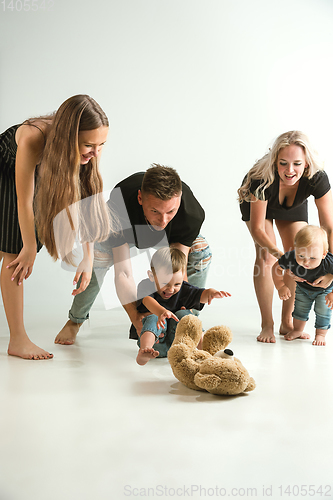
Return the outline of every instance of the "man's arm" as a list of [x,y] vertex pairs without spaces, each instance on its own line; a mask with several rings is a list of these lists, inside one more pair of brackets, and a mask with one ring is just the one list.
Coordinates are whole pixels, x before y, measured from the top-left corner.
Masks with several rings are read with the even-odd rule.
[[138,335],[140,334],[142,327],[142,319],[145,315],[139,313],[136,306],[137,296],[137,290],[133,275],[131,262],[129,245],[126,243],[123,245],[112,249],[114,261],[115,284],[117,295],[121,303],[137,331]]

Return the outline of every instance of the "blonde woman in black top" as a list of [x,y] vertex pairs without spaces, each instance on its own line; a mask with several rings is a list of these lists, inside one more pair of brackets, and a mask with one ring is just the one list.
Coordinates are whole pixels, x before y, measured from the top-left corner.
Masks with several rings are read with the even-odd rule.
[[[242,218],[246,223],[255,244],[256,256],[254,271],[254,286],[262,318],[261,331],[257,338],[259,342],[275,343],[272,307],[274,288],[271,271],[273,263],[286,252],[292,249],[295,235],[308,222],[307,200],[310,195],[314,196],[320,224],[327,231],[330,251],[333,249],[333,203],[329,180],[317,155],[310,144],[306,135],[298,131],[290,131],[279,136],[268,153],[255,163],[246,176],[238,192]],[[295,284],[293,277],[285,276],[292,294],[289,300],[283,301],[281,323],[279,333],[285,335],[293,329],[292,314],[294,302]],[[327,275],[316,280],[316,284],[325,287],[333,280],[333,276]],[[283,251],[277,247],[274,229],[274,222],[282,241]]]

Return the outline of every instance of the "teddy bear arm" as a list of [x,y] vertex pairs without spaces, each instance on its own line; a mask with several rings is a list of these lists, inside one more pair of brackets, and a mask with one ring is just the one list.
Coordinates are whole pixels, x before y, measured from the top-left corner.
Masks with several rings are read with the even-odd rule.
[[253,378],[251,376],[247,387],[244,391],[244,392],[248,392],[252,391],[256,388],[256,384]]
[[221,379],[217,376],[213,374],[205,374],[197,373],[194,378],[194,380],[195,384],[204,389],[208,390],[212,390],[217,388],[221,382]]

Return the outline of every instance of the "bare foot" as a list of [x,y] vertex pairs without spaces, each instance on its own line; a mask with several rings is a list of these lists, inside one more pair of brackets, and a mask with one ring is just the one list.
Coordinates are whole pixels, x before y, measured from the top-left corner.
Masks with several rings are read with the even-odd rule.
[[289,324],[281,323],[279,332],[281,336],[282,335],[285,335],[289,333],[289,332],[293,330],[293,324],[291,320]]
[[322,335],[316,334],[315,337],[314,342],[313,340],[312,345],[326,346],[326,340],[324,335]]
[[49,353],[46,351],[40,348],[36,345],[30,341],[30,340],[27,336],[19,339],[11,339],[9,343],[8,350],[8,355],[16,356],[25,359],[38,360],[45,359],[49,359],[53,358],[53,354]]
[[140,348],[136,359],[137,363],[142,366],[146,364],[149,360],[156,358],[159,354],[160,353],[152,348],[147,348],[149,347],[141,349],[142,348]]
[[71,345],[75,343],[76,336],[77,336],[79,329],[82,324],[83,323],[75,323],[71,320],[68,320],[64,327],[62,329],[55,338],[54,343],[58,344],[67,345]]
[[302,339],[310,339],[310,335],[307,334],[302,331],[294,330],[292,330],[284,336],[285,339],[289,341],[299,338]]
[[265,343],[275,343],[276,341],[274,334],[274,332],[273,327],[264,327],[261,332],[257,338],[257,341]]

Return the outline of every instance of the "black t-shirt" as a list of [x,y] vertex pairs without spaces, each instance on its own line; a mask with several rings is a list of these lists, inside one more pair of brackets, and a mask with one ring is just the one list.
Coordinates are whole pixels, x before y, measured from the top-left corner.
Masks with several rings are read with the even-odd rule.
[[282,209],[289,210],[301,204],[311,195],[316,199],[320,198],[326,194],[330,189],[330,183],[327,174],[323,171],[319,171],[310,179],[303,176],[300,178],[298,187],[293,204],[289,208],[286,204],[286,198],[281,205],[279,199],[279,194],[280,178],[277,172],[274,181],[262,194],[262,190],[256,193],[257,188],[262,182],[262,180],[252,180],[250,187],[250,192],[259,198],[268,200],[268,207],[271,209]]
[[281,268],[290,270],[298,277],[305,279],[310,283],[301,282],[297,282],[299,286],[312,290],[325,290],[321,287],[314,287],[309,284],[314,282],[318,278],[327,274],[333,274],[333,256],[329,251],[326,256],[322,261],[320,265],[313,269],[307,269],[297,263],[295,256],[295,249],[284,254],[278,261]]
[[[179,291],[168,299],[163,299],[156,289],[155,283],[147,279],[140,281],[137,292],[138,301],[137,299],[137,310],[141,313],[149,312],[142,302],[142,299],[147,296],[151,296],[153,298],[164,308],[174,313],[178,311],[183,307],[187,309],[193,309],[202,310],[205,304],[201,303],[200,300],[202,294],[205,288],[199,288],[184,281]],[[134,339],[138,339],[135,327],[131,324],[130,333],[130,338]]]
[[112,248],[121,246],[125,243],[131,244],[141,249],[169,245],[173,243],[178,243],[190,247],[200,231],[201,226],[204,220],[205,216],[204,210],[194,196],[190,188],[182,181],[182,194],[180,206],[175,216],[162,231],[156,231],[151,225],[147,224],[142,207],[138,201],[138,190],[141,188],[144,172],[140,172],[132,175],[117,184],[111,193],[108,201],[108,205],[118,216],[123,231],[119,235],[113,234],[105,243]]
[[[297,221],[308,221],[307,208],[307,198],[312,195],[316,200],[325,195],[330,189],[330,184],[326,172],[320,170],[310,179],[304,176],[300,178],[295,198],[293,203],[290,207],[286,205],[286,199],[280,205],[279,197],[280,177],[276,171],[274,182],[263,191],[263,189],[257,190],[264,180],[260,179],[252,179],[250,187],[250,192],[260,200],[267,200],[267,204],[266,219],[271,219]],[[242,216],[242,220],[246,221],[250,221],[250,215],[251,203],[243,201],[240,205]],[[247,180],[245,176],[243,183]]]

